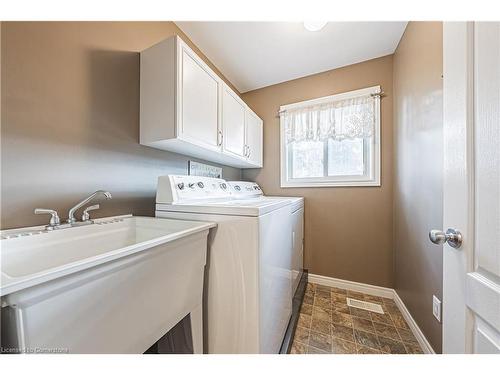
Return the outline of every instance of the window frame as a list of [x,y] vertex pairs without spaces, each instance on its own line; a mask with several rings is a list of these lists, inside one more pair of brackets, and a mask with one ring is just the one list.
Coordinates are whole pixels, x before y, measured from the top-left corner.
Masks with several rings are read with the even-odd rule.
[[[373,137],[364,140],[364,161],[369,155],[369,171],[367,171],[361,176],[329,176],[309,178],[292,178],[292,164],[289,160],[292,152],[292,148],[287,146],[285,137],[286,135],[285,131],[284,116],[280,116],[280,186],[283,188],[306,187],[336,187],[381,186],[380,175],[381,154],[380,141],[381,124],[380,117],[380,95],[374,95],[375,109],[374,113],[375,119],[375,127]],[[372,94],[380,94],[381,90],[380,85],[370,87],[300,102],[280,106],[280,113],[289,109],[294,109],[314,105],[328,103],[334,101],[344,100]],[[328,140],[325,140],[325,151],[324,158],[328,160],[327,145]],[[326,161],[324,168],[327,169],[328,165]],[[367,145],[371,149],[367,152]]]

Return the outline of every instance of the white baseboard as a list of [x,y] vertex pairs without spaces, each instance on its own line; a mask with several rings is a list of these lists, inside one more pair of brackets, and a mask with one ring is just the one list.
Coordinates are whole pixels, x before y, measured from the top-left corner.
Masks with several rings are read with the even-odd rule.
[[309,282],[331,287],[335,287],[344,289],[368,294],[381,297],[393,299],[401,312],[412,332],[419,343],[423,352],[427,354],[435,354],[435,352],[423,333],[420,329],[407,308],[395,290],[391,288],[384,287],[367,284],[318,275],[309,273],[308,278]]
[[432,347],[423,333],[411,315],[404,303],[395,290],[394,291],[394,298],[393,296],[394,301],[398,307],[415,337],[419,343],[421,348],[425,354],[436,354]]
[[394,299],[394,289],[389,288],[356,282],[340,279],[318,275],[309,273],[308,278],[309,282],[327,286],[340,288],[372,295],[387,298]]

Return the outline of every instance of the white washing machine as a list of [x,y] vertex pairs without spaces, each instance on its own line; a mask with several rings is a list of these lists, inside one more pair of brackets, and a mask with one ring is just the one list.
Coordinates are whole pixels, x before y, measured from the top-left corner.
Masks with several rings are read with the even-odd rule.
[[263,191],[257,183],[244,181],[228,181],[228,184],[234,197],[242,199],[265,199],[288,200],[291,205],[292,244],[292,292],[292,296],[294,296],[298,286],[304,270],[303,265],[304,228],[304,197],[284,197],[263,195]]
[[217,227],[209,237],[209,249],[207,262],[206,303],[205,351],[209,353],[279,353],[292,310],[291,281],[291,201],[284,199],[261,199],[253,201],[246,199],[234,199],[226,180],[204,177],[171,175],[159,177],[156,202],[156,217],[217,222]]

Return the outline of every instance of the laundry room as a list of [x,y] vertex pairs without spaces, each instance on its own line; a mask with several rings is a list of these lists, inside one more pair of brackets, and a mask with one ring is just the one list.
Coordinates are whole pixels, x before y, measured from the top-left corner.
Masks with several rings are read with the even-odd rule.
[[398,358],[422,364],[432,354],[491,354],[497,365],[500,352],[500,250],[495,240],[500,238],[500,100],[500,22],[471,21],[452,22],[430,11],[427,18],[404,16],[307,21],[293,16],[280,20],[235,16],[220,17],[175,16],[164,9],[161,16],[101,19],[65,17],[23,17],[14,8],[12,16],[1,19],[1,55],[1,343],[1,354],[129,354],[165,354],[160,358],[222,358],[210,354],[229,355],[268,354],[276,356],[247,356],[246,360],[284,357],[313,362],[317,358]]

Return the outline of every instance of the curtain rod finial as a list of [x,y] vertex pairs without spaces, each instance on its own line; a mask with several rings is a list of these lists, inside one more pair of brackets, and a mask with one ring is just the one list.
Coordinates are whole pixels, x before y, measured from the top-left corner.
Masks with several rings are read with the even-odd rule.
[[384,91],[381,91],[377,93],[371,93],[370,96],[373,97],[377,97],[381,98],[385,96],[385,95]]

